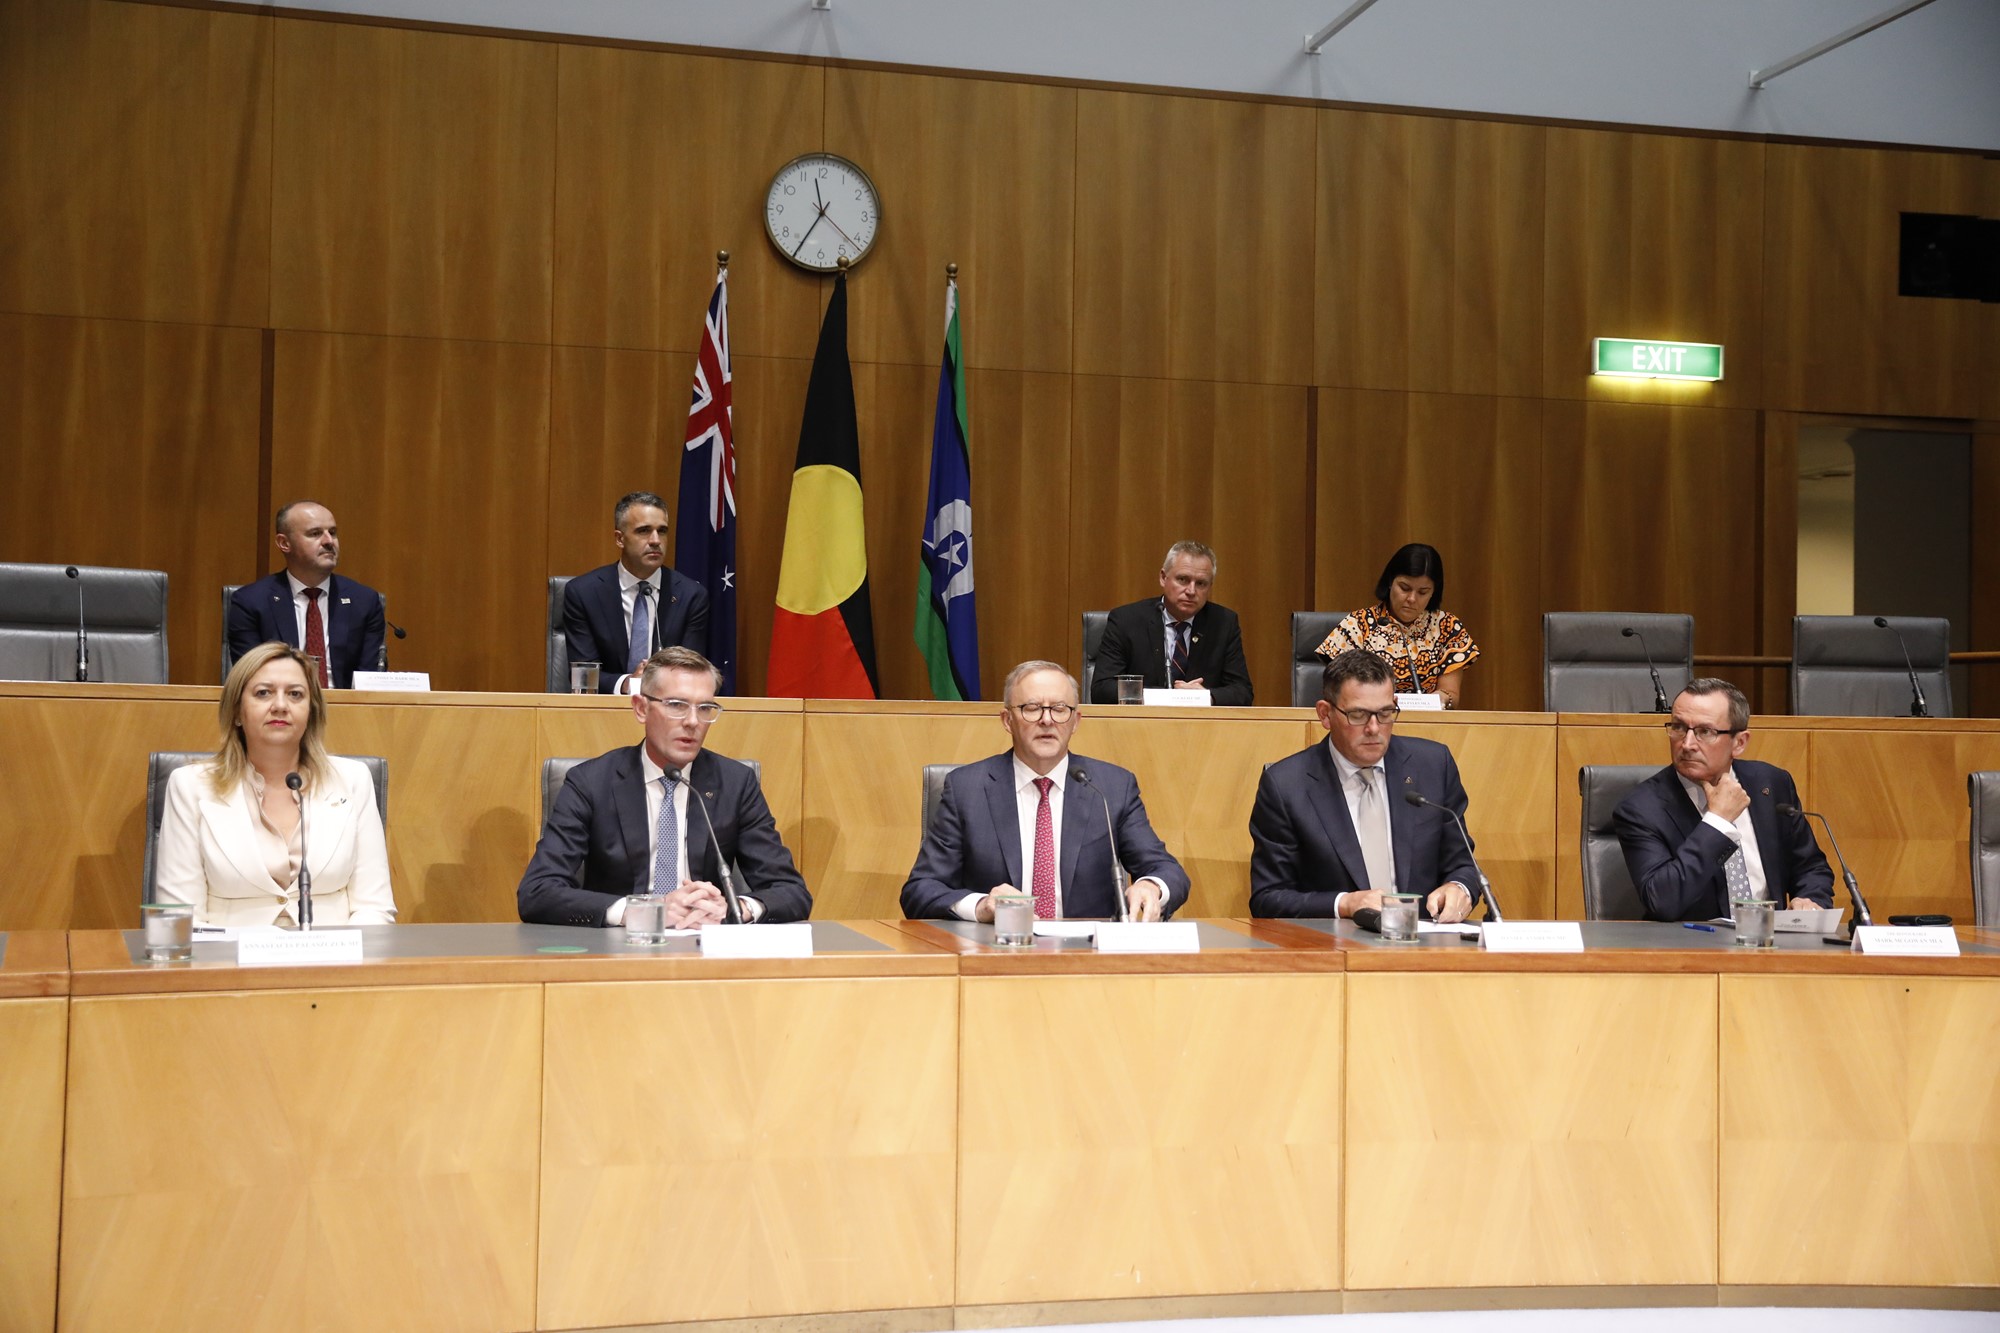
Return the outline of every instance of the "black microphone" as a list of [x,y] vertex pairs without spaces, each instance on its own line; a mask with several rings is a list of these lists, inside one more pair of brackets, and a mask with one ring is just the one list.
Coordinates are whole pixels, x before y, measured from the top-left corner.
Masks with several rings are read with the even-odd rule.
[[1486,907],[1486,919],[1495,922],[1505,922],[1491,889],[1489,881],[1478,864],[1471,843],[1461,819],[1450,807],[1430,800],[1413,788],[1404,788],[1405,801],[1414,806],[1435,808],[1447,814],[1456,826],[1478,877],[1482,896]]
[[1872,917],[1858,887],[1856,879],[1846,863],[1830,824],[1821,813],[1804,811],[1789,803],[1778,803],[1775,807],[1777,812],[1788,817],[1797,816],[1818,820],[1825,830],[1839,862],[1846,887],[1849,893],[1853,911],[1849,926],[1850,938],[1855,927],[1873,925]]
[[[377,671],[387,672],[388,667],[388,645],[385,637],[378,649]],[[387,620],[385,615],[384,620],[387,627],[393,634],[396,639],[401,640],[407,638],[405,629]]]
[[723,855],[709,808],[705,799],[693,783],[690,776],[687,787],[701,805],[710,835],[711,844],[716,855],[726,902],[727,920],[729,924],[744,924],[742,908],[731,875],[727,859]]
[[1129,879],[1117,855],[1117,847],[1109,815],[1108,800],[1101,791],[1095,788],[1082,766],[1073,764],[1069,775],[1072,781],[1090,788],[1099,798],[1106,825],[1108,845],[1112,860],[1114,886],[1120,922],[1131,921],[1129,898]]
[[313,916],[311,896],[311,878],[307,856],[307,828],[301,776],[295,771],[287,774],[285,781],[298,805],[300,817],[300,866],[298,874],[299,888],[299,926],[302,931],[312,930]]
[[1876,627],[1890,630],[1897,638],[1906,661],[1906,669],[1913,692],[1910,714],[1916,717],[1930,717],[1926,701],[1909,655],[1906,644],[1900,632],[1890,625],[1885,617],[1878,616],[1873,618],[1873,623]]
[[1653,711],[1659,714],[1670,713],[1670,706],[1660,677],[1643,634],[1636,629],[1628,626],[1621,629],[1621,636],[1638,638],[1645,655],[1655,695]]
[[75,678],[77,682],[88,682],[88,652],[85,622],[83,586],[78,566],[70,565],[65,567],[66,576],[77,583],[78,621]]

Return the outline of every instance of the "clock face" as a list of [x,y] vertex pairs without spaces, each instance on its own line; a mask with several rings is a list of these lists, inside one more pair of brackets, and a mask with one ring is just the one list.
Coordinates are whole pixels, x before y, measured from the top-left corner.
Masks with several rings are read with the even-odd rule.
[[769,188],[766,207],[767,234],[780,253],[796,265],[815,272],[835,272],[842,257],[856,264],[871,251],[880,225],[879,197],[871,180],[861,168],[844,158],[828,153],[806,153],[778,170]]

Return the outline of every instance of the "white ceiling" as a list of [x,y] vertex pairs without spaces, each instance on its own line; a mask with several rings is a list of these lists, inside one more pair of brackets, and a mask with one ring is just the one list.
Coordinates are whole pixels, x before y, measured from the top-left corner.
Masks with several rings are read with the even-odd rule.
[[287,0],[294,7],[489,27],[926,66],[1536,117],[2000,150],[2000,0],[1939,0],[1751,92],[1747,76],[1893,7],[1892,0],[1378,0],[1314,58],[1302,53],[1305,36],[1348,8],[1348,0],[831,0],[831,11],[813,11],[806,0]]

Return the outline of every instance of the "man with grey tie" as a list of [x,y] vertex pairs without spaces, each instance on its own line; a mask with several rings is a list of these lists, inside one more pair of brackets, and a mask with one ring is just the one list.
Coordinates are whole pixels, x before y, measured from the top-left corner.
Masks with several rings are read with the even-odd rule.
[[811,911],[811,897],[779,835],[752,768],[704,748],[707,734],[724,709],[715,698],[721,675],[705,657],[677,646],[657,652],[641,666],[632,711],[645,732],[642,741],[579,764],[566,777],[517,892],[518,913],[525,922],[604,927],[622,924],[626,895],[649,892],[667,895],[667,925],[680,929],[725,920],[726,897],[717,887],[724,857],[741,871],[737,887],[744,922],[804,920]]
[[[1329,739],[1268,767],[1259,783],[1252,814],[1251,913],[1260,917],[1352,917],[1357,910],[1379,907],[1386,891],[1422,894],[1424,915],[1441,922],[1460,922],[1470,913],[1477,870],[1456,826],[1438,806],[1463,816],[1468,803],[1450,750],[1439,742],[1393,735],[1398,712],[1390,663],[1366,649],[1338,653],[1325,667],[1317,716]],[[1420,793],[1430,805],[1408,803],[1408,792]]]
[[1783,901],[1792,909],[1832,907],[1832,872],[1798,808],[1801,804],[1791,775],[1781,768],[1741,757],[1749,741],[1750,711],[1747,699],[1735,685],[1715,677],[1690,680],[1676,697],[1667,723],[1671,763],[1628,793],[1614,812],[1614,824],[1628,868],[1649,919],[1672,921],[1729,917],[1731,894]]
[[572,579],[563,592],[563,618],[569,661],[599,663],[599,693],[636,693],[640,665],[662,647],[684,646],[701,655],[708,651],[708,595],[699,584],[664,565],[670,520],[661,497],[649,491],[624,494],[614,507],[614,541],[620,554],[617,561]]

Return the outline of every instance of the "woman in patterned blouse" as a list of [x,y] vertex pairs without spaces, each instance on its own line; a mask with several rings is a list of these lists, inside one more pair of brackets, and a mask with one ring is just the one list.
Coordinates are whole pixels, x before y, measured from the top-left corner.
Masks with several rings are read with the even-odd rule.
[[1377,605],[1351,613],[1315,650],[1329,659],[1350,648],[1365,648],[1389,661],[1398,693],[1438,693],[1447,709],[1458,706],[1464,669],[1479,656],[1479,648],[1455,614],[1438,609],[1446,588],[1441,555],[1430,545],[1412,543],[1399,549],[1385,567],[1375,589]]

